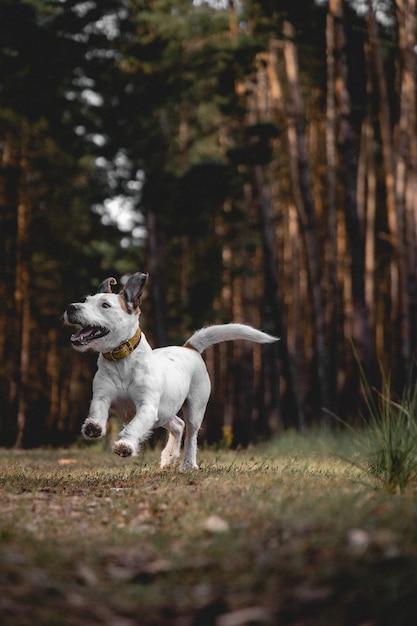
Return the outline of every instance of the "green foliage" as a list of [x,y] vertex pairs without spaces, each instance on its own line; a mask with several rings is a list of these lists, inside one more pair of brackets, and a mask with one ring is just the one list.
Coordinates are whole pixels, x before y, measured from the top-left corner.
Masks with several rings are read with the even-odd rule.
[[383,385],[382,392],[377,394],[376,398],[362,370],[362,378],[368,414],[370,428],[364,442],[369,473],[381,483],[385,491],[391,494],[404,492],[406,488],[417,476],[417,384],[412,387],[406,387],[400,402],[395,402],[391,397],[391,387],[389,379],[383,377]]
[[380,392],[372,388],[355,352],[356,359],[359,367],[366,410],[364,417],[365,428],[354,433],[361,459],[351,461],[365,471],[368,476],[376,480],[387,494],[405,493],[406,488],[417,478],[417,383],[411,383],[405,386],[400,402],[393,400],[390,380],[381,369],[382,387]]

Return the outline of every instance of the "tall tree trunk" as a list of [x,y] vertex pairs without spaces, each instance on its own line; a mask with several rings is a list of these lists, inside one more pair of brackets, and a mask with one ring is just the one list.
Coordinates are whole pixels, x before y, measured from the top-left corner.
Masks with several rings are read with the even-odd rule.
[[[285,399],[286,411],[295,417],[290,424],[301,430],[305,427],[305,417],[303,408],[299,374],[295,358],[289,351],[287,326],[278,278],[279,270],[274,231],[272,182],[275,178],[272,164],[268,166],[254,165],[252,179],[253,195],[257,204],[262,237],[264,280],[264,326],[267,331],[280,337],[281,343],[273,350],[267,352],[273,357],[265,362],[266,379],[263,385],[269,385],[269,424],[272,431],[276,430],[284,423],[282,409],[277,353],[280,355],[281,373],[284,379],[287,392]],[[258,54],[255,96],[249,109],[249,118],[253,124],[259,123],[275,123],[277,112],[282,111],[283,102],[281,88],[278,79],[275,48],[277,43],[272,39],[269,52]]]
[[302,110],[297,57],[294,42],[294,27],[286,20],[284,26],[284,53],[291,103],[291,113],[288,117],[288,138],[293,186],[299,215],[302,236],[305,244],[310,280],[314,313],[316,350],[317,356],[317,375],[321,408],[332,409],[329,385],[329,357],[326,342],[325,308],[321,280],[320,257],[314,205],[313,200],[304,129],[302,121]]
[[16,439],[17,383],[15,376],[17,343],[13,332],[9,332],[12,324],[16,324],[16,315],[14,301],[9,294],[14,292],[14,286],[16,278],[16,241],[17,223],[16,219],[20,173],[19,159],[16,153],[16,138],[12,131],[4,132],[0,177],[0,221],[1,233],[8,233],[0,250],[0,265],[2,273],[2,279],[0,283],[0,296],[2,304],[0,311],[0,360],[3,365],[0,374],[2,419],[0,425],[0,445],[11,445]]
[[20,181],[19,200],[17,208],[16,274],[14,298],[15,306],[15,337],[18,341],[17,351],[16,374],[15,382],[17,386],[15,390],[17,407],[17,431],[15,447],[21,448],[23,444],[27,415],[27,401],[29,380],[30,330],[30,261],[29,248],[30,216],[29,199],[27,189],[29,179],[28,146],[28,137],[24,135],[20,164]]
[[416,117],[416,109],[415,50],[416,40],[415,31],[416,9],[414,0],[400,0],[396,3],[398,28],[398,41],[401,64],[400,91],[399,95],[400,109],[397,132],[396,159],[396,185],[398,205],[403,212],[403,240],[398,242],[402,244],[401,265],[404,271],[403,286],[403,305],[400,318],[401,330],[402,355],[406,373],[412,365],[413,350],[415,346],[415,321],[413,313],[415,313],[415,246],[417,174]]
[[[233,346],[235,357],[234,366],[235,392],[235,402],[234,431],[236,442],[240,445],[246,446],[251,442],[256,440],[256,434],[254,420],[255,404],[254,399],[254,371],[253,346],[246,342],[238,342]],[[250,273],[244,272],[239,283],[242,314],[239,321],[248,323],[253,326],[257,326],[252,305],[253,295],[256,291],[254,284],[256,280]],[[244,265],[251,267],[250,253],[246,251],[247,259]]]
[[162,246],[158,240],[157,231],[157,218],[153,211],[149,211],[146,216],[146,220],[148,235],[148,256],[149,268],[151,279],[151,288],[153,308],[153,331],[155,346],[159,347],[167,345],[167,335],[165,311],[165,302],[163,284]]
[[[46,371],[49,382],[49,414],[47,420],[47,426],[50,431],[52,431],[54,426],[58,424],[59,420],[60,406],[60,373],[59,356],[57,348],[57,329],[52,327],[48,333],[47,343],[48,345],[46,360]],[[60,433],[61,437],[64,433]]]
[[374,330],[376,326],[375,295],[375,264],[376,250],[375,239],[377,195],[376,174],[376,168],[373,148],[374,142],[374,133],[369,113],[364,121],[362,134],[364,138],[364,159],[365,163],[364,174],[366,208],[365,251],[366,251],[365,260],[365,295],[371,323]]
[[338,248],[337,222],[338,216],[336,185],[337,160],[336,153],[336,120],[335,97],[334,91],[335,87],[335,48],[333,22],[329,15],[327,15],[326,30],[326,58],[327,80],[326,119],[325,131],[326,137],[326,165],[328,214],[327,227],[328,235],[325,242],[325,256],[327,272],[327,281],[328,287],[326,303],[330,361],[332,365],[329,372],[330,388],[333,406],[336,406],[339,362],[338,353]]
[[[405,251],[402,242],[403,234],[403,215],[401,207],[397,200],[395,186],[395,159],[394,154],[388,92],[377,25],[372,0],[368,0],[368,10],[366,18],[369,43],[379,96],[378,109],[383,161],[387,217],[390,238],[389,240],[393,250],[393,255],[390,267],[391,291],[390,295],[391,305],[391,324],[393,328],[397,328],[400,312],[400,304],[403,300],[401,296],[405,289]],[[403,340],[400,335],[400,343],[403,344]],[[403,346],[400,353],[404,353]]]
[[345,185],[345,209],[346,229],[349,241],[351,260],[351,281],[353,310],[352,329],[352,337],[361,360],[367,366],[371,360],[372,346],[368,314],[365,296],[365,261],[364,238],[359,218],[357,202],[357,160],[354,149],[351,122],[351,107],[347,81],[348,70],[346,56],[346,44],[343,20],[343,11],[342,0],[329,0],[329,15],[333,22],[336,59],[335,86],[335,96],[338,107],[338,119],[339,141]]
[[[299,386],[299,377],[295,362],[289,351],[287,338],[288,334],[278,279],[278,263],[275,251],[276,247],[272,214],[272,197],[270,186],[265,183],[261,166],[255,166],[254,171],[254,189],[259,205],[264,259],[265,291],[265,327],[268,332],[274,333],[282,339],[278,349],[282,357],[282,373],[286,381],[290,397],[289,404],[291,411],[295,416],[295,423],[298,429],[302,430],[305,426],[305,418],[301,400],[301,394]],[[279,415],[279,371],[271,371],[274,386],[271,391],[274,402],[270,409]],[[277,363],[275,353],[273,362]]]
[[29,129],[23,122],[16,134],[11,131],[6,135],[2,159],[3,184],[2,189],[2,201],[6,206],[6,216],[10,216],[9,225],[13,225],[14,235],[9,240],[13,248],[7,255],[5,271],[9,271],[9,283],[14,287],[13,296],[13,311],[9,311],[10,318],[8,325],[10,339],[6,340],[10,357],[8,407],[5,412],[14,434],[15,447],[22,447],[25,432],[28,389],[29,383],[30,325],[30,255],[29,251],[30,229],[30,197],[29,192],[30,182],[29,161],[28,157]]

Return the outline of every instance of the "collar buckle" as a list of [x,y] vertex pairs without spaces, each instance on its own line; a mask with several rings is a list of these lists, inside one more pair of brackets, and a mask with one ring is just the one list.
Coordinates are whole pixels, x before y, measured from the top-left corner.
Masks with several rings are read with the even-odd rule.
[[124,358],[133,352],[140,343],[141,335],[141,330],[139,326],[135,334],[132,338],[123,343],[112,351],[106,353],[102,353],[104,358],[107,360],[114,361],[120,360]]

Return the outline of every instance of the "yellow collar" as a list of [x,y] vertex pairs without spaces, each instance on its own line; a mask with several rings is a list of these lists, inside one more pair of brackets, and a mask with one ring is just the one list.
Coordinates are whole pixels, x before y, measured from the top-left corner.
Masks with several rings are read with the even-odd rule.
[[140,341],[141,337],[141,329],[139,326],[134,336],[129,340],[119,345],[118,347],[111,351],[106,353],[103,353],[103,357],[108,360],[113,361],[119,360],[124,358],[130,354],[138,345]]

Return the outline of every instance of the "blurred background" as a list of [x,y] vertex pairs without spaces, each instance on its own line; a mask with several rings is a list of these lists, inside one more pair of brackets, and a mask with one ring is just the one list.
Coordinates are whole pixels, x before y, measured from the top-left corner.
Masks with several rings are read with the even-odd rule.
[[416,56],[415,2],[409,0],[317,1],[295,0],[0,0],[0,365],[0,446],[68,445],[76,439],[88,409],[97,355],[73,353],[61,318],[67,304],[95,291],[102,279],[114,275],[120,282],[137,270],[151,273],[142,306],[142,326],[153,347],[184,342],[201,325],[234,321],[248,323],[283,338],[275,348],[233,343],[215,346],[205,356],[214,388],[200,441],[235,446],[263,440],[290,428],[302,430],[318,424],[337,424],[332,413],[355,425],[360,422],[359,360],[371,382],[378,384],[381,368],[391,376],[393,389],[399,393],[413,374],[416,339],[416,225],[417,211]]

